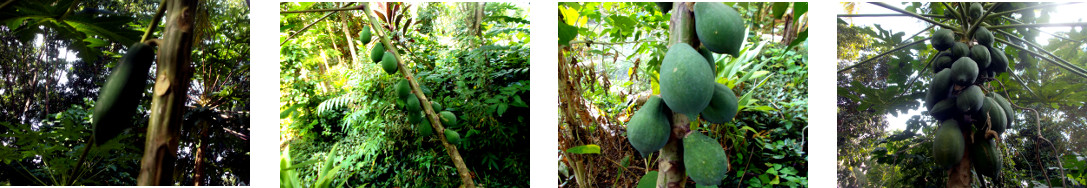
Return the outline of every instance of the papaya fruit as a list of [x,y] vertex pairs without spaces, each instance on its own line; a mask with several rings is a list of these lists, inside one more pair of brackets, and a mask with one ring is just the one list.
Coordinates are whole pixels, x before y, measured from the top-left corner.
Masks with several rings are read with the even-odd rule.
[[738,56],[745,34],[745,25],[738,12],[731,7],[719,2],[698,2],[693,5],[694,12],[696,37],[709,50],[716,53],[730,54],[734,56]]
[[459,145],[461,141],[460,134],[457,132],[451,129],[445,129],[445,132],[444,132],[446,139],[450,144],[455,145]]
[[398,97],[403,98],[408,97],[412,92],[410,86],[410,84],[407,79],[401,79],[397,84],[396,90],[397,92]]
[[953,87],[952,75],[953,71],[945,68],[937,73],[933,78],[929,86],[928,94],[930,95],[926,97],[926,107],[932,107],[935,103],[945,99],[951,94]]
[[957,121],[953,119],[949,119],[942,122],[934,134],[933,147],[932,145],[933,153],[933,157],[937,164],[942,167],[950,167],[960,162],[963,157],[965,149],[965,141]]
[[141,43],[136,43],[129,46],[125,55],[113,70],[106,83],[99,91],[99,95],[94,107],[94,113],[92,117],[93,138],[99,145],[114,138],[121,133],[124,129],[132,127],[132,118],[136,112],[147,85],[147,76],[150,67],[155,58],[155,52],[152,46]]
[[731,121],[738,111],[738,106],[737,99],[734,93],[726,86],[724,84],[716,83],[714,93],[709,105],[701,113],[702,118],[712,123],[721,124]]
[[660,70],[660,82],[659,84],[660,96],[668,107],[672,110],[676,112],[690,115],[694,115],[700,112],[708,106],[714,91],[714,81],[713,74],[704,57],[699,54],[695,49],[685,43],[677,43],[670,47],[663,60]]
[[375,43],[371,50],[370,56],[373,63],[378,63],[382,61],[385,53],[385,50],[382,43],[378,42],[379,43]]
[[983,15],[984,11],[983,7],[982,7],[981,3],[969,3],[971,4],[968,10],[968,13],[970,17],[974,19],[978,19]]
[[438,102],[432,100],[431,102],[430,100],[432,107],[432,109],[436,111],[440,111],[444,109],[443,108]]
[[359,38],[363,45],[369,44],[370,40],[371,42],[372,35],[369,25],[364,25],[363,29],[361,30],[359,34]]
[[941,121],[950,119],[954,117],[959,114],[957,110],[956,104],[954,98],[949,98],[938,102],[932,107],[929,110],[930,115],[936,119]]
[[989,51],[986,46],[978,45],[974,45],[976,46],[971,47],[971,51],[970,56],[971,60],[975,61],[979,70],[987,70],[991,63],[991,56]]
[[422,112],[414,111],[408,111],[410,112],[406,112],[408,117],[409,123],[414,124],[422,123],[421,122],[422,120],[426,118]]
[[949,29],[940,29],[935,31],[932,36],[930,41],[933,48],[939,51],[944,51],[952,47],[956,41],[954,37],[953,31]]
[[457,123],[457,119],[454,113],[453,113],[449,111],[443,111],[439,113],[439,118],[443,126],[448,127],[456,128],[460,127]]
[[432,135],[433,133],[433,128],[431,125],[429,120],[425,118],[423,118],[422,123],[417,125],[417,133],[418,133],[420,137],[428,137]]
[[988,47],[992,45],[994,40],[994,36],[993,35],[987,28],[983,27],[978,27],[974,34],[974,38],[980,45]]
[[714,60],[713,53],[704,47],[702,47],[698,49],[699,53],[705,57],[710,67],[712,72],[716,75],[716,65]]
[[672,9],[673,7],[673,2],[655,2],[655,3],[658,7],[661,13],[666,13]]
[[414,113],[422,111],[421,110],[421,106],[419,98],[413,93],[409,93],[409,96],[405,102],[406,104],[406,109],[410,112]]
[[975,171],[979,174],[995,178],[998,173],[1002,169],[1003,161],[1002,154],[998,147],[994,139],[986,139],[974,144],[971,148],[971,158]]
[[973,126],[980,130],[984,128],[986,123],[987,118],[991,126],[990,129],[998,133],[1003,133],[1005,129],[1006,125],[1007,118],[1005,117],[1005,113],[1000,104],[995,101],[992,97],[985,97],[985,102],[983,105],[982,110],[973,117],[975,121]]
[[988,69],[995,73],[1000,73],[1007,72],[1008,64],[1008,60],[1003,50],[996,48],[992,47],[988,47],[990,54],[992,63]]
[[965,43],[959,42],[955,42],[949,51],[951,54],[951,58],[957,60],[963,57],[968,57],[969,55],[969,48]]
[[728,158],[721,144],[714,139],[704,135],[697,131],[693,131],[683,139],[683,160],[687,175],[698,185],[709,186],[714,186],[719,185],[726,176],[729,168]]
[[628,140],[635,149],[639,151],[642,157],[646,157],[650,154],[662,148],[667,142],[670,136],[671,131],[671,127],[664,109],[662,109],[664,105],[659,97],[654,95],[649,97],[639,110],[638,109],[627,123],[626,128]]
[[956,84],[965,86],[972,85],[976,79],[979,73],[979,71],[977,63],[971,59],[967,57],[963,57],[958,59],[952,66],[951,73],[953,82]]
[[950,53],[945,51],[946,52],[940,52],[934,63],[934,73],[947,68],[951,68],[951,66],[954,62],[954,59],[952,59]]
[[1001,107],[1004,110],[1006,119],[1006,124],[1005,129],[1010,128],[1013,123],[1014,118],[1015,114],[1014,110],[1011,105],[1009,101],[1004,98],[1000,95],[995,92],[990,92],[989,94]]
[[386,52],[383,56],[382,63],[382,67],[383,69],[386,73],[391,75],[396,73],[398,69],[397,65],[398,63],[395,56],[390,52]]
[[956,101],[957,106],[961,112],[966,112],[967,114],[971,114],[978,111],[983,105],[985,97],[982,91],[979,87],[975,85],[971,85],[957,96]]

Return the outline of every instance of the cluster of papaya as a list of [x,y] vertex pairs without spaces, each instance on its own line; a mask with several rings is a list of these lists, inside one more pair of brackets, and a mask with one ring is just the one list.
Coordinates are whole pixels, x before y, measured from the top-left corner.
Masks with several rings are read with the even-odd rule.
[[[693,4],[693,10],[696,36],[701,43],[699,50],[686,43],[677,43],[670,46],[665,55],[660,69],[659,89],[660,95],[650,96],[641,108],[634,113],[627,125],[627,138],[634,148],[644,157],[663,148],[668,142],[672,134],[671,118],[674,112],[691,116],[699,116],[709,123],[722,124],[731,121],[738,111],[737,97],[728,86],[715,82],[715,64],[712,53],[730,54],[736,56],[744,39],[744,24],[738,12],[730,7],[718,2],[699,2]],[[688,176],[699,185],[718,185],[725,178],[729,167],[728,159],[722,146],[716,139],[704,135],[698,131],[692,131],[688,134],[676,136],[681,137],[683,146],[683,162]],[[664,12],[673,5],[659,4]]]
[[[417,95],[413,93],[409,82],[406,78],[402,78],[396,85],[396,90],[398,97],[398,103],[403,104],[409,123],[415,124],[417,134],[424,138],[433,135],[434,130],[429,119],[425,117],[422,105]],[[451,128],[460,128],[456,121],[456,115],[449,111],[445,111],[441,104],[435,101],[429,101],[434,111],[444,110],[439,113],[439,117],[441,124],[445,126],[444,133],[447,141],[452,144],[456,145],[460,143],[460,134]],[[385,50],[384,46],[380,42],[376,42],[371,50],[371,60],[375,63],[380,62],[382,67],[387,74],[395,74],[398,69],[398,63],[394,54]],[[365,45],[369,43],[372,35],[369,26],[365,26],[359,34],[361,42]],[[427,92],[424,88],[424,94],[431,95]]]
[[[984,27],[978,27],[971,35],[974,40],[957,41],[956,32],[950,29],[942,29],[935,31],[931,38],[932,47],[940,52],[933,63],[935,75],[932,79],[925,100],[925,104],[931,115],[940,122],[932,145],[935,162],[942,167],[952,167],[961,162],[967,149],[975,171],[986,176],[995,177],[1002,167],[1002,156],[997,147],[997,137],[1010,127],[1015,114],[1014,109],[1006,99],[996,92],[986,91],[985,84],[1001,73],[1006,72],[1009,63],[1002,50],[992,46],[994,37],[990,31]],[[971,3],[968,14],[972,19],[978,19],[983,15],[984,11],[980,3]],[[962,37],[967,40],[971,37]]]
[[93,139],[99,145],[116,137],[125,129],[133,126],[131,120],[136,111],[147,85],[147,75],[155,57],[155,52],[152,46],[142,43],[136,43],[130,46],[118,65],[114,68],[105,85],[100,90],[99,96],[94,108],[94,113],[92,117]]

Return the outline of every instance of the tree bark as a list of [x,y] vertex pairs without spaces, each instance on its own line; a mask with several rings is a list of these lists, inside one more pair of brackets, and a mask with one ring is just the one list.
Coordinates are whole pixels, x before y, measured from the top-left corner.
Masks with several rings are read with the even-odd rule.
[[[673,113],[672,132],[668,142],[660,151],[657,187],[685,187],[685,181],[687,177],[682,161],[682,146],[681,139],[689,130],[689,121],[686,115],[679,113]],[[674,44],[681,43],[686,43],[692,46],[697,46],[694,34],[693,13],[691,7],[694,3],[684,2],[678,2],[673,4],[672,15],[669,26],[669,47]]]
[[361,61],[357,57],[356,48],[353,42],[352,33],[350,32],[349,25],[348,21],[350,20],[346,13],[347,12],[340,12],[341,16],[342,30],[346,38],[348,46],[350,53],[350,59],[351,65],[359,65]]
[[179,135],[186,98],[186,93],[189,89],[189,81],[192,76],[191,59],[195,15],[198,4],[198,0],[166,0],[167,11],[164,33],[158,48],[157,67],[156,79],[152,97],[151,113],[145,141],[144,155],[141,161],[140,174],[137,180],[139,185],[173,185],[173,172],[177,154]]

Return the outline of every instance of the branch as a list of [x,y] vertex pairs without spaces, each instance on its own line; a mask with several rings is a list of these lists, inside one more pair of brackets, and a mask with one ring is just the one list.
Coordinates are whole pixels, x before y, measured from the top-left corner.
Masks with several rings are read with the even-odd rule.
[[151,34],[152,34],[159,23],[165,11],[166,5],[167,4],[166,0],[162,0],[155,15],[152,18],[151,22],[147,27],[144,34],[140,40],[138,41],[142,42],[148,40]]
[[[1065,40],[1080,42],[1087,42],[1087,41],[1068,38],[1064,36],[1059,35],[1049,32],[1042,30],[1038,30],[1036,31],[1047,34],[1056,38],[1059,38]],[[1025,23],[1017,19],[1006,16],[1001,16],[1001,18],[1002,18],[1016,24],[1023,24]]]
[[334,13],[329,13],[324,16],[307,25],[295,33],[287,37],[281,44],[281,46],[285,44],[289,41],[294,37],[302,33],[310,28],[316,24],[329,17]]
[[927,38],[920,40],[909,43],[878,54],[875,56],[865,60],[857,63],[853,65],[849,66],[837,71],[839,73],[841,73],[845,71],[853,68],[867,63],[870,62],[875,59],[891,53],[892,52],[923,42],[928,40],[931,38]]
[[1054,63],[1063,68],[1067,69],[1072,72],[1077,74],[1082,77],[1087,78],[1087,70],[1082,69],[1051,53],[1041,48],[1037,45],[1023,39],[1014,36],[1006,32],[997,30],[997,32],[1002,34],[1009,38],[1013,38],[1019,40],[1032,47],[1036,48],[1045,53],[1060,61],[1056,61],[1047,57],[1043,56],[1037,52],[1028,49],[1011,43],[1003,39],[995,38],[998,41],[1004,43],[1009,46],[1022,50],[1024,50],[1031,54],[1043,59]]
[[981,24],[992,10],[996,7],[995,3],[992,7],[991,5],[988,10],[984,11],[981,17],[974,20],[972,24],[970,24],[968,28],[969,28],[964,34],[965,37],[966,35],[967,41],[972,41],[974,32]]
[[1082,27],[1087,26],[1087,22],[1073,22],[1069,23],[1048,23],[1026,24],[1012,24],[992,26],[986,26],[991,30],[997,29],[1012,28],[1023,28],[1046,27]]
[[1030,6],[1012,10],[1001,12],[991,14],[990,16],[998,16],[1005,15],[1025,10],[1035,9],[1045,7],[1061,5],[1073,4],[1080,3],[1078,2],[1071,2],[1069,3],[1055,3],[1045,4]]
[[658,43],[668,42],[667,41],[653,40],[630,41],[618,42],[599,42],[587,40],[582,40],[584,41],[571,41],[570,44],[586,43],[588,45],[596,44],[605,45],[618,45],[634,43],[659,42]]
[[939,22],[918,14],[901,9],[882,2],[869,2],[872,4],[882,7],[911,16],[933,24],[935,24],[945,28],[954,29],[958,29],[958,28],[950,25]]
[[301,13],[318,12],[332,12],[345,11],[356,10],[360,10],[365,6],[361,5],[352,7],[347,7],[355,3],[353,2],[352,2],[347,5],[343,7],[339,8],[327,9],[313,9],[309,10],[293,11],[281,11],[281,14]]
[[[838,14],[837,17],[888,17],[905,16],[909,16],[911,15],[901,14]],[[920,16],[936,18],[949,18],[943,15],[927,14],[919,14]]]

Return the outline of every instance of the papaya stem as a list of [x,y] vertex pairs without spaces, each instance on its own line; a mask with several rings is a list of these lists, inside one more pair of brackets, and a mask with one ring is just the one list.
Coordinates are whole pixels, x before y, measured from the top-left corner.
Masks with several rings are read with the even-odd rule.
[[931,38],[926,38],[903,45],[902,45],[876,55],[876,56],[867,59],[857,63],[853,65],[848,66],[836,72],[841,73],[845,71],[856,67],[870,62],[873,60],[883,56],[910,46],[915,45],[921,43],[930,39]]
[[870,2],[870,4],[876,5],[882,7],[914,17],[930,23],[938,25],[942,27],[951,29],[955,29],[958,28],[947,24],[936,21],[921,15],[898,8],[885,3],[879,2]]
[[140,42],[147,41],[150,37],[150,36],[154,31],[162,18],[166,8],[166,0],[162,0],[160,3],[155,15],[152,18],[151,22],[147,27],[144,34],[140,40]]

